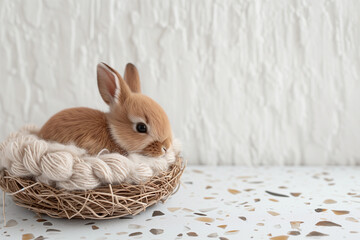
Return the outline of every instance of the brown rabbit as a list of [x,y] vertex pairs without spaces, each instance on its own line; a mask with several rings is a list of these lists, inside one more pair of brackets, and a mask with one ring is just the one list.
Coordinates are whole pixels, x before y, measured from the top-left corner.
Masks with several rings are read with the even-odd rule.
[[89,154],[93,155],[97,154],[103,149],[107,149],[111,152],[116,152],[126,155],[132,153],[138,153],[146,156],[157,157],[164,155],[170,147],[172,143],[172,133],[169,121],[167,116],[163,109],[155,101],[141,93],[139,75],[135,66],[130,63],[126,65],[124,80],[119,73],[104,63],[99,63],[97,67],[97,80],[100,93],[103,99],[110,106],[110,111],[106,113],[94,109],[86,108],[73,108],[64,110],[56,114],[48,120],[39,132],[39,137],[50,141],[54,141],[65,144],[74,144],[79,147],[87,150]]

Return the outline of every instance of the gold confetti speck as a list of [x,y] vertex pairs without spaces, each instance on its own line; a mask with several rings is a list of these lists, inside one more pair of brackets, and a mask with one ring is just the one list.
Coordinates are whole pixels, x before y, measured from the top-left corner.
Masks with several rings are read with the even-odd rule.
[[228,189],[228,193],[229,192],[232,194],[238,194],[241,192],[239,190],[233,189]]
[[240,231],[238,230],[231,230],[226,232],[225,231],[225,235],[229,235],[238,233]]
[[26,233],[28,234],[23,234],[22,236],[22,240],[29,240],[34,238],[34,235],[31,233]]
[[212,222],[214,221],[214,219],[207,217],[199,217],[195,219],[195,220],[203,222],[209,222],[207,223]]
[[282,235],[273,237],[269,238],[272,240],[287,240],[288,238],[289,237],[285,235]]

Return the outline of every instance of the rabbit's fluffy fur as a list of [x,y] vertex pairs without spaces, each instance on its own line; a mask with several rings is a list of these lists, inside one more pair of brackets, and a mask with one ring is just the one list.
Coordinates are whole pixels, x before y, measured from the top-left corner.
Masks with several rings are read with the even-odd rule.
[[[50,118],[40,130],[39,135],[43,139],[66,144],[72,143],[79,147],[86,149],[90,154],[97,154],[103,149],[107,149],[111,152],[116,152],[126,155],[134,153],[152,157],[158,157],[164,155],[171,146],[173,139],[172,133],[169,121],[167,116],[163,109],[155,101],[141,93],[140,83],[138,71],[134,65],[130,64],[126,66],[124,78],[116,71],[104,63],[99,63],[97,69],[97,78],[99,91],[104,101],[109,105],[110,111],[106,113],[94,109],[86,108],[72,108],[61,111]],[[137,132],[136,124],[143,123],[147,126],[147,132],[143,133]]]

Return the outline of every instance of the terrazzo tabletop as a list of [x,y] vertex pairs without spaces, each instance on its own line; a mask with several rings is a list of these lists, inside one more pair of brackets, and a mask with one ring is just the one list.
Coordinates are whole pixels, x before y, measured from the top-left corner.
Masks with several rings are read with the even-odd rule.
[[5,200],[6,224],[2,218],[0,222],[0,239],[183,239],[271,239],[275,240],[294,239],[360,239],[360,167],[262,167],[258,168],[228,167],[188,166],[182,178],[182,183],[178,192],[167,200],[164,204],[160,203],[135,216],[109,220],[75,220],[53,219],[44,215],[40,217],[30,211],[15,205],[8,195]]

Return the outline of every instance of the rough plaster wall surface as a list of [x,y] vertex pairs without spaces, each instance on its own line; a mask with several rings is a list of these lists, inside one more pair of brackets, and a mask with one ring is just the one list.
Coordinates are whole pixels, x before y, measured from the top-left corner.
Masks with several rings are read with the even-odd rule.
[[291,165],[360,164],[360,6],[360,1],[290,1],[286,0],[270,1],[94,1],[65,0],[58,1],[37,1],[1,0],[0,5],[0,121],[0,139],[26,123],[43,124],[51,115],[65,108],[83,106],[106,110],[106,106],[99,95],[96,82],[96,64],[103,60],[122,72],[127,61],[135,63],[140,71],[143,92],[158,101],[168,113],[174,132],[183,142],[184,155],[190,164]]

